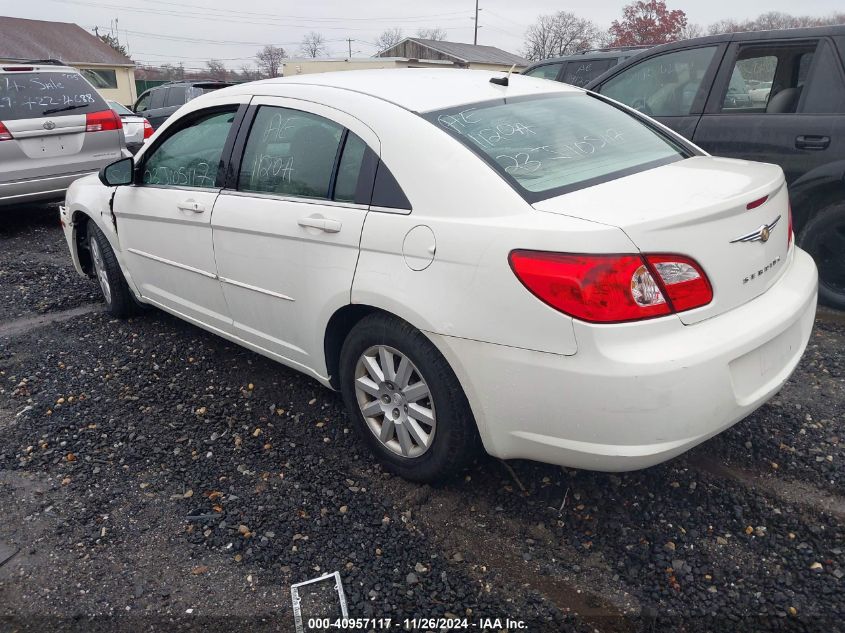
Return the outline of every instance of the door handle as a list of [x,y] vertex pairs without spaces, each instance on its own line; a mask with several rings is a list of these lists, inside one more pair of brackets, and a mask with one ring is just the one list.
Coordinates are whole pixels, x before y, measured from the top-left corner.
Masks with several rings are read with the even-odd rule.
[[191,211],[197,213],[202,213],[207,209],[204,205],[192,199],[189,199],[176,205],[178,209],[184,211]]
[[830,143],[830,136],[806,135],[798,135],[795,140],[795,147],[799,149],[822,150],[827,148]]
[[316,215],[312,216],[304,217],[298,220],[298,226],[317,229],[329,233],[336,233],[340,231],[342,226],[341,222],[331,219]]

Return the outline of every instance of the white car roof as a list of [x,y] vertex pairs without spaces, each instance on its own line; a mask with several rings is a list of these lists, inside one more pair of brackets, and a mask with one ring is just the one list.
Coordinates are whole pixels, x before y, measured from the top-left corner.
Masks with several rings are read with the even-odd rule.
[[512,74],[507,87],[490,83],[492,77],[504,77],[507,73],[461,69],[421,69],[407,68],[342,71],[301,75],[263,80],[224,89],[229,94],[255,94],[284,96],[284,86],[289,85],[314,85],[353,91],[386,101],[415,112],[426,112],[464,104],[508,97],[554,93],[580,93],[582,89],[549,80]]

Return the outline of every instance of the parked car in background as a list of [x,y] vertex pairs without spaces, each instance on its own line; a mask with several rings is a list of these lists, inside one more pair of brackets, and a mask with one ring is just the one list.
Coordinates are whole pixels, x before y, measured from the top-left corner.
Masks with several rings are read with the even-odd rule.
[[727,34],[675,42],[641,52],[586,86],[651,116],[691,140],[711,154],[774,163],[782,167],[786,175],[799,243],[817,260],[820,276],[820,299],[827,304],[845,310],[845,65],[845,26]]
[[43,60],[0,64],[0,206],[62,199],[69,184],[78,178],[97,171],[103,166],[122,156],[125,150],[120,119],[91,85],[78,71],[55,60]]
[[151,88],[140,95],[132,108],[134,112],[148,120],[154,130],[158,128],[164,121],[180,107],[192,99],[209,92],[233,85],[231,82],[227,82],[204,80],[196,81],[175,81]]
[[530,76],[555,80],[581,87],[585,86],[611,68],[648,47],[644,46],[599,49],[584,51],[572,55],[547,59],[536,63],[527,68],[522,74]]
[[341,390],[352,423],[386,467],[412,480],[431,481],[453,472],[471,460],[479,440],[490,454],[600,470],[631,470],[662,462],[711,437],[751,413],[780,389],[799,361],[814,325],[817,271],[811,258],[793,244],[783,172],[779,166],[706,156],[688,141],[606,98],[567,85],[523,76],[470,70],[402,69],[313,74],[244,84],[197,98],[170,119],[139,153],[71,186],[61,217],[76,270],[98,279],[109,310],[115,317],[131,314],[136,301],[158,307]]
[[154,131],[148,120],[135,114],[129,109],[115,101],[109,100],[107,102],[109,106],[121,119],[123,126],[124,136],[127,148],[131,153],[135,154],[143,144],[144,140],[152,135]]

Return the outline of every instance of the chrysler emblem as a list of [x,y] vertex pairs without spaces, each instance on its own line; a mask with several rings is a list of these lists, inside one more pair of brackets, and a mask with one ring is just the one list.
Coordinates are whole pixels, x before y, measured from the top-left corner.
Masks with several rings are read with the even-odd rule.
[[781,218],[781,216],[777,216],[771,223],[763,225],[756,230],[730,241],[730,243],[745,242],[760,242],[764,243],[768,241],[771,235],[771,233]]
[[54,122],[49,120],[43,123],[43,128],[46,130],[53,130],[56,126]]

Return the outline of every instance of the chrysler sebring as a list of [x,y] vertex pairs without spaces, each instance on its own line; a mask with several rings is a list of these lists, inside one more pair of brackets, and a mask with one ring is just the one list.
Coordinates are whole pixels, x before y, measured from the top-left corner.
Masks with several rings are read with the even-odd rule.
[[779,390],[799,361],[810,335],[816,307],[817,273],[811,258],[794,246],[787,189],[779,166],[711,157],[659,124],[605,97],[541,79],[464,70],[409,69],[341,72],[276,79],[234,86],[191,100],[167,121],[133,158],[123,159],[71,185],[61,215],[74,266],[99,281],[109,311],[120,318],[150,304],[308,375],[340,393],[362,437],[386,467],[412,480],[431,481],[460,469],[479,447],[500,458],[526,458],[579,468],[613,471],[643,468],[675,456],[746,417]]

